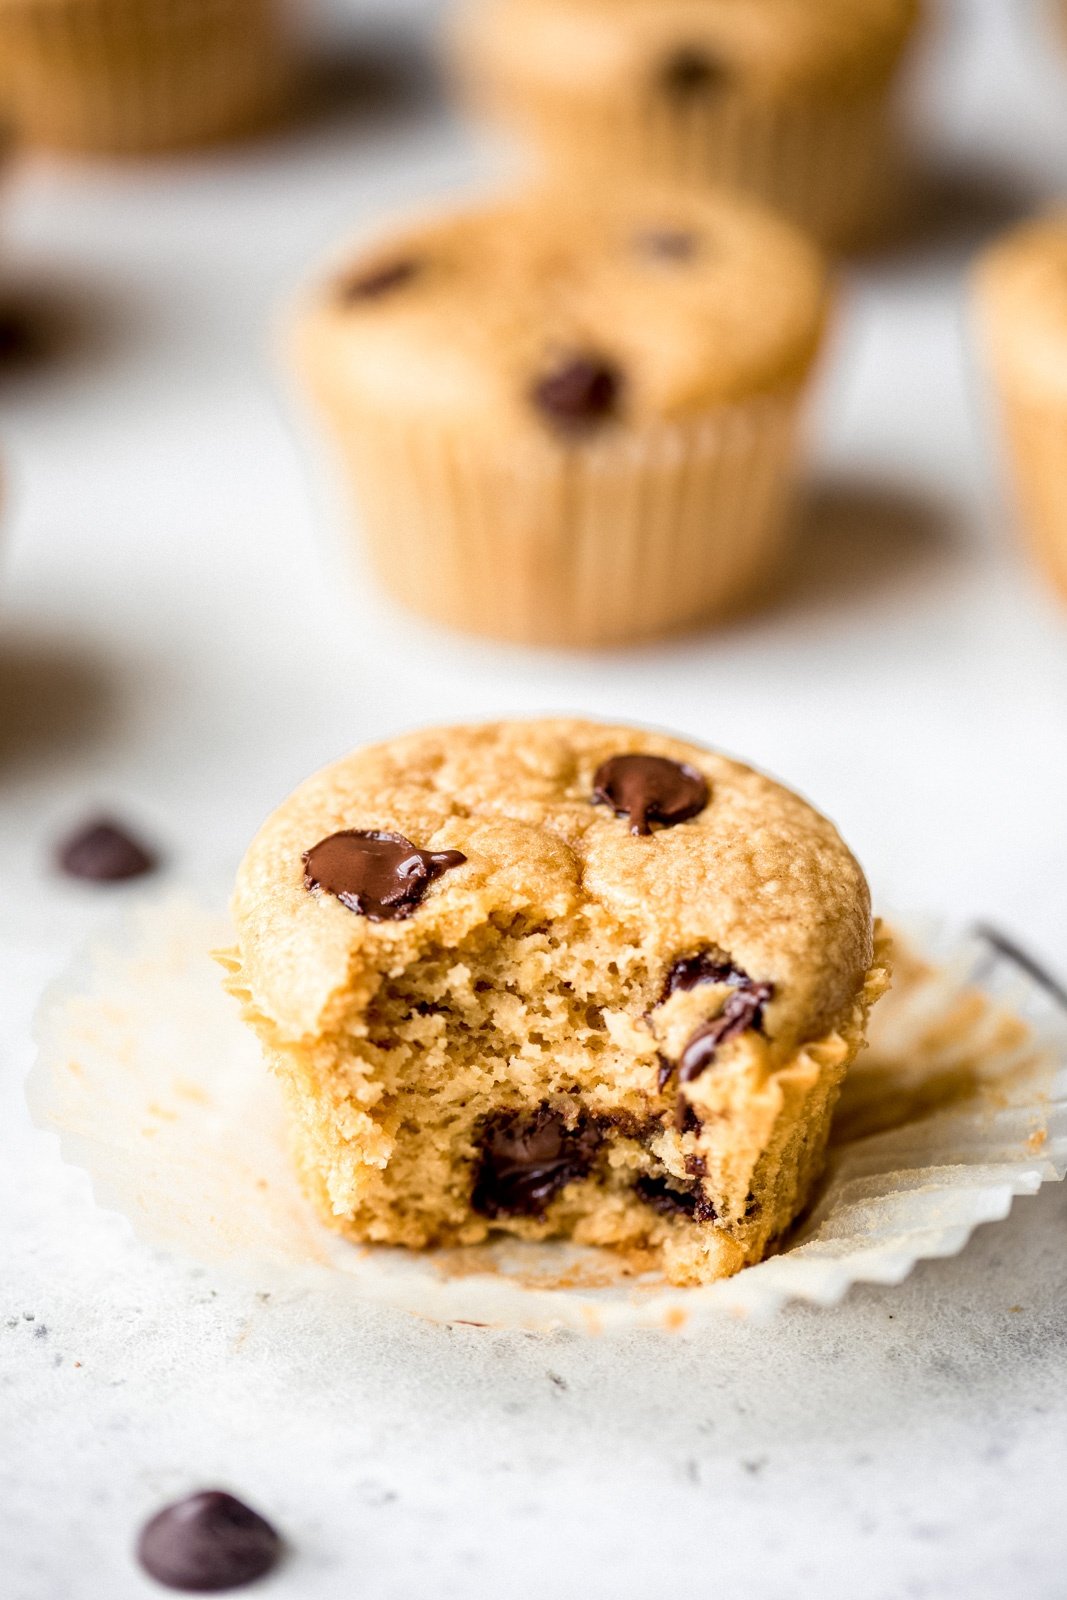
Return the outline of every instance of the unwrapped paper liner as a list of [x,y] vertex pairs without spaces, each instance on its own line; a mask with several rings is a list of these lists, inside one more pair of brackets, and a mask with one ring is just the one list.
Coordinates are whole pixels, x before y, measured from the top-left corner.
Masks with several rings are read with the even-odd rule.
[[631,1274],[623,1257],[555,1242],[535,1245],[509,1240],[468,1249],[418,1253],[353,1245],[324,1229],[304,1200],[290,1168],[282,1100],[208,953],[233,939],[225,918],[186,897],[173,897],[130,913],[110,938],[86,953],[44,999],[38,1027],[39,1053],[27,1091],[38,1124],[58,1132],[64,1157],[88,1171],[98,1203],[125,1215],[142,1239],[235,1273],[272,1292],[311,1287],[431,1318],[529,1330],[693,1329],[724,1313],[765,1319],[791,1300],[831,1307],[856,1283],[899,1284],[919,1260],[957,1254],[978,1224],[1004,1219],[1016,1195],[1030,1194],[1067,1171],[1067,1003],[1055,985],[996,937],[925,924],[896,937],[894,989],[876,1010],[869,1049],[850,1073],[835,1124],[828,1171],[812,1209],[776,1255],[730,1279],[699,1288],[675,1289],[654,1273]]

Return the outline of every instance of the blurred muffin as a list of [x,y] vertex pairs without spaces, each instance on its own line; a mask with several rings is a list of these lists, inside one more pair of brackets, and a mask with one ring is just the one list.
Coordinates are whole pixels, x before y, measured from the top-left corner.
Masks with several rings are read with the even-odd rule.
[[976,281],[981,326],[1001,404],[1024,528],[1034,554],[1062,595],[1067,598],[1067,298],[1067,213],[1027,223],[988,250],[979,264]]
[[823,331],[827,289],[822,258],[793,228],[742,200],[660,192],[610,197],[567,193],[492,204],[410,227],[353,261],[310,297],[298,316],[295,345],[299,368],[340,447],[379,577],[402,603],[457,628],[530,643],[599,645],[658,635],[731,611],[772,583],[780,565],[794,465],[796,413]]
[[152,153],[213,142],[252,131],[278,114],[290,83],[276,0],[0,0],[0,82],[7,111],[22,137],[30,143],[73,152],[113,154]]
[[455,30],[456,65],[475,105],[527,137],[553,171],[572,177],[652,178],[688,184],[722,184],[751,193],[837,248],[864,243],[881,231],[898,198],[900,176],[892,127],[891,90],[919,12],[919,0],[468,0]]

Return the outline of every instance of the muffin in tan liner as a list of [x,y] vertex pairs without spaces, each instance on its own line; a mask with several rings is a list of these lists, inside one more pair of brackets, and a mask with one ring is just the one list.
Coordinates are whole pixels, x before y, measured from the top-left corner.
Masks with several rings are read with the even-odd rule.
[[792,793],[748,768],[689,743],[643,730],[558,719],[431,730],[359,752],[311,779],[264,824],[240,868],[233,904],[237,948],[225,957],[230,984],[287,1094],[301,1180],[324,1221],[352,1239],[415,1248],[477,1244],[495,1233],[639,1251],[674,1284],[712,1282],[760,1259],[799,1214],[819,1174],[842,1077],[862,1046],[868,1011],[886,985],[885,948],[876,947],[866,881],[832,825]]
[[774,207],[836,249],[874,243],[890,226],[902,201],[906,171],[895,122],[895,94],[900,68],[919,16],[919,0],[561,0],[467,0],[453,32],[457,74],[474,108],[521,135],[551,172],[577,182],[650,180],[737,188]]
[[481,1245],[429,1252],[356,1245],[319,1224],[293,1176],[285,1110],[277,1082],[265,1081],[260,1046],[221,987],[209,952],[233,937],[227,916],[172,889],[131,909],[77,957],[44,997],[38,1020],[39,1053],[26,1090],[37,1123],[58,1134],[64,1158],[89,1172],[97,1203],[123,1215],[149,1247],[179,1253],[240,1284],[280,1295],[312,1293],[323,1318],[336,1314],[340,1356],[348,1358],[352,1306],[382,1306],[432,1320],[535,1331],[628,1332],[638,1329],[712,1331],[723,1316],[766,1321],[788,1302],[834,1308],[853,1284],[899,1285],[918,1261],[958,1255],[977,1226],[1006,1218],[1017,1195],[1031,1195],[1067,1170],[1067,996],[1023,954],[986,933],[977,936],[929,919],[893,928],[893,987],[871,1014],[870,1046],[847,1075],[831,1134],[828,1165],[813,1207],[773,1254],[730,1278],[697,1287],[671,1287],[630,1252],[498,1235]]
[[159,153],[220,141],[255,131],[279,117],[293,88],[292,64],[277,0],[0,0],[0,85],[6,110],[25,142],[63,151],[123,155]]
[[981,327],[1000,402],[1023,527],[1031,551],[1062,597],[1067,600],[1067,294],[1067,213],[1027,223],[987,251],[976,272],[976,289]]
[[398,601],[462,630],[529,643],[588,646],[624,643],[727,616],[774,586],[781,564],[795,464],[798,411],[823,330],[827,298],[824,264],[802,236],[758,208],[732,198],[652,191],[625,197],[542,193],[416,225],[349,262],[301,306],[293,340],[298,369],[337,443],[375,569]]

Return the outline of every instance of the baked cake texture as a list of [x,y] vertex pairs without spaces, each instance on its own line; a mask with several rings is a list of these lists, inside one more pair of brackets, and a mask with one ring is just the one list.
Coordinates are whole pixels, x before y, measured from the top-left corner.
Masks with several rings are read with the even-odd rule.
[[901,62],[919,16],[919,0],[470,0],[459,8],[453,50],[458,76],[475,108],[521,136],[557,178],[582,182],[653,180],[698,186],[725,185],[749,193],[816,234],[826,246],[849,247],[868,242],[883,229],[899,198],[901,170],[893,102]]
[[337,444],[377,573],[402,604],[461,629],[531,643],[601,645],[661,634],[729,613],[775,584],[781,567],[795,467],[797,414],[822,337],[827,305],[826,271],[820,253],[791,227],[743,200],[656,191],[585,195],[538,193],[412,224],[342,262],[299,308],[293,350],[303,379]]
[[1024,529],[1034,556],[1062,597],[1067,600],[1067,278],[1067,211],[1025,223],[995,244],[982,256],[977,273],[977,291],[983,335],[998,391]]
[[679,1284],[707,1282],[760,1259],[803,1208],[821,1167],[833,1107],[844,1072],[862,1045],[867,1012],[887,981],[863,873],[831,824],[791,792],[735,761],[663,734],[573,720],[543,720],[430,730],[357,752],[307,781],[262,827],[240,867],[233,904],[238,944],[223,956],[232,989],[287,1092],[301,1179],[325,1221],[353,1239],[414,1247],[476,1243],[498,1230],[532,1240],[556,1237],[631,1250]]

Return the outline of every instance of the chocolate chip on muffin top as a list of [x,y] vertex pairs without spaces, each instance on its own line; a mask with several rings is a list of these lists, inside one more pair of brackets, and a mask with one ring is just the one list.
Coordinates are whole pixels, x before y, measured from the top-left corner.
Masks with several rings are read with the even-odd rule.
[[466,857],[458,851],[427,852],[397,833],[344,830],[324,839],[304,853],[305,885],[310,891],[320,889],[336,897],[345,907],[373,921],[404,920],[412,915],[433,882],[445,872],[464,863]]
[[657,756],[638,754],[622,754],[611,758],[600,765],[594,779],[593,803],[610,805],[617,816],[629,816],[633,835],[648,836],[652,823],[673,827],[694,817],[708,805],[710,793],[707,781],[693,766]]
[[621,373],[609,362],[598,357],[576,356],[565,359],[537,381],[531,391],[534,403],[546,417],[560,428],[568,431],[582,429],[608,419],[616,412],[622,389]]

